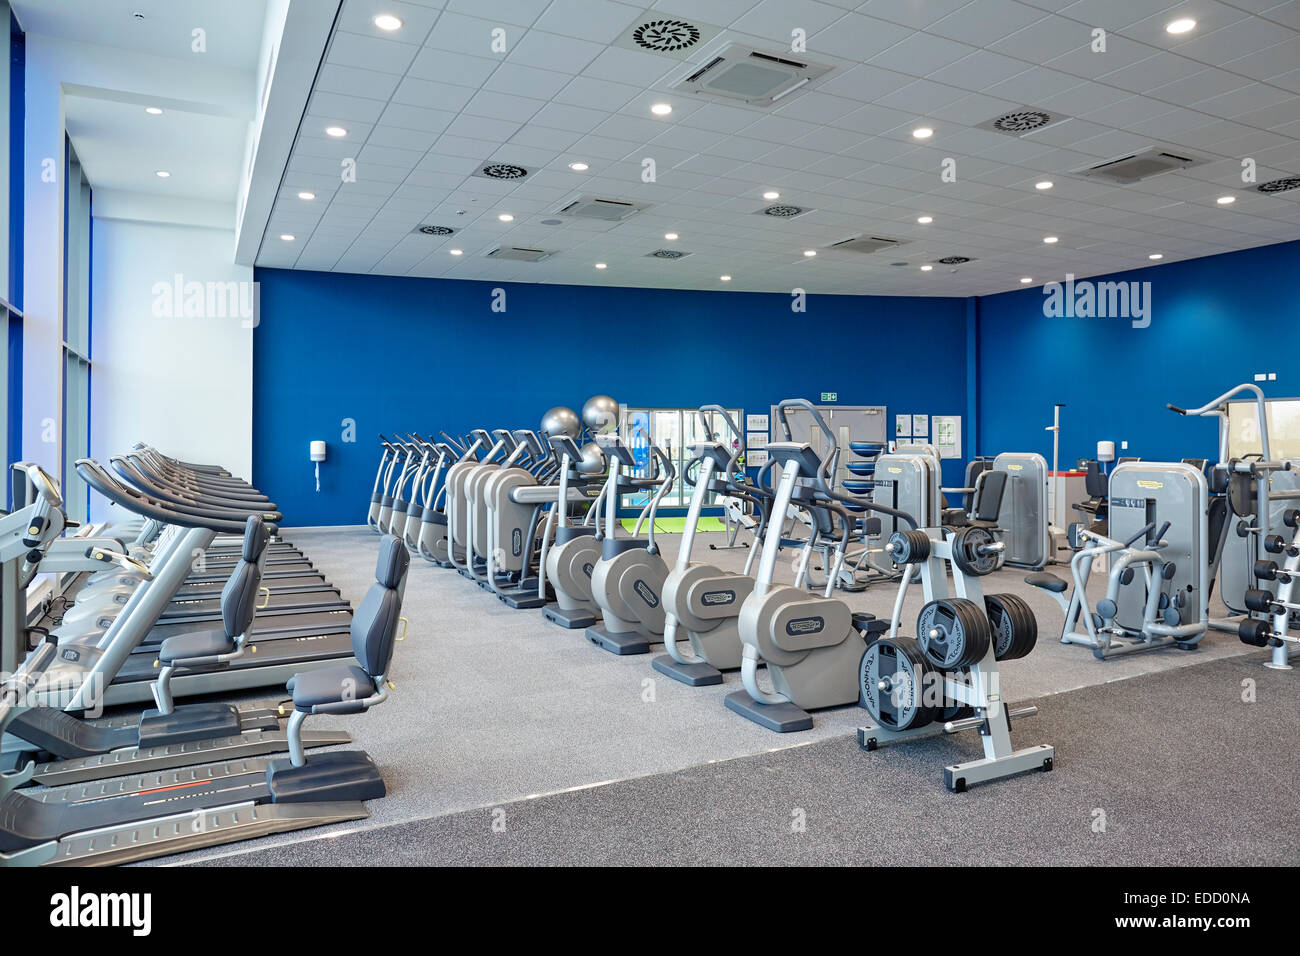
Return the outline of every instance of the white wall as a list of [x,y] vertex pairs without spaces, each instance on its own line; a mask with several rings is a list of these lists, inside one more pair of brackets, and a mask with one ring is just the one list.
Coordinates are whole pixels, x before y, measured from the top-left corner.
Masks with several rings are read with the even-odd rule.
[[[61,474],[61,386],[63,187],[65,95],[69,90],[107,89],[125,96],[165,96],[178,101],[215,103],[229,114],[247,110],[253,96],[252,77],[242,78],[228,69],[185,61],[178,72],[175,60],[31,33],[27,34],[25,142],[23,457],[38,462],[55,474]],[[105,409],[98,408],[101,349],[115,349],[122,315],[113,309],[133,307],[134,293],[103,271],[122,262],[100,235],[95,236],[93,295],[108,294],[104,305],[92,301],[92,453],[97,456],[126,447],[96,444],[96,436],[103,434]],[[139,265],[158,273],[174,254],[201,280],[233,274],[233,198],[220,220],[228,225],[225,231],[197,230],[206,237],[201,243],[182,233],[155,233],[153,241],[135,241]],[[194,423],[197,431],[239,432],[245,453],[228,464],[246,471],[251,428],[247,386],[235,398],[244,410],[242,419],[215,417]],[[168,367],[176,385],[201,387],[201,378],[184,374],[182,365],[173,361]],[[105,393],[103,399],[120,415],[127,413],[116,393]],[[205,349],[209,333],[194,332],[193,349]],[[142,197],[133,216],[138,219],[155,218],[144,211]],[[115,230],[96,221],[96,230],[111,235]],[[197,221],[208,223],[212,220],[206,209]],[[163,336],[184,351],[184,341]],[[149,257],[156,257],[159,268],[149,267]],[[245,368],[243,381],[251,380],[251,369]],[[213,357],[218,362],[224,353],[218,348]],[[179,248],[169,247],[174,236]]]
[[[91,455],[101,461],[141,440],[175,457],[191,461],[220,463],[246,479],[251,473],[252,364],[252,323],[236,314],[158,315],[169,307],[176,312],[175,286],[189,286],[191,312],[196,311],[195,284],[248,283],[241,290],[248,301],[253,268],[233,264],[233,230],[100,217],[96,215],[93,237]],[[103,500],[92,494],[92,520],[106,518]],[[206,294],[200,311],[208,311]]]

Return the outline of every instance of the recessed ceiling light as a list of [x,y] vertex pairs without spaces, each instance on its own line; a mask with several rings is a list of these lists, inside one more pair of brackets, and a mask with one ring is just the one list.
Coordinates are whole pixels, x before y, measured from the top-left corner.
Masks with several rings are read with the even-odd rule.
[[927,139],[931,137],[934,132],[932,128],[926,127],[918,127],[912,131],[912,137],[919,139]]
[[1032,282],[1032,277],[1022,277],[1019,281],[1023,284],[1028,284]]
[[160,178],[169,178],[171,174],[169,171],[163,170],[157,170],[155,173],[156,176]]
[[602,262],[595,263],[595,268],[604,270],[603,269],[607,268],[607,264]]
[[310,201],[316,199],[316,194],[309,191],[302,191],[297,194],[298,198],[305,201]]
[[1054,244],[1059,241],[1058,237],[1054,236],[1048,236],[1043,239],[1044,243],[1050,244]]
[[917,219],[918,224],[929,224],[933,222],[933,218],[930,216],[922,216]]
[[679,238],[677,233],[673,232],[669,232],[664,234],[664,239],[668,241],[673,241]]
[[672,106],[667,103],[656,103],[651,106],[651,111],[654,115],[661,116],[669,115],[672,111]]
[[1216,202],[1221,205],[1226,205],[1235,202],[1235,196],[1227,195],[1229,196],[1222,196],[1217,199]]
[[507,213],[500,213],[497,218],[503,222],[510,222],[514,220],[514,215]]
[[463,254],[463,251],[459,249],[452,249],[448,251],[451,256],[459,256]]
[[388,14],[382,14],[374,17],[373,22],[376,26],[382,30],[390,32],[395,31],[401,28],[402,22],[398,17]]
[[1151,260],[1158,260],[1163,259],[1163,254],[1158,253],[1154,253],[1147,256]]
[[1180,18],[1170,22],[1166,26],[1166,31],[1171,34],[1178,35],[1188,33],[1196,27],[1197,21],[1191,18]]
[[1046,180],[1036,182],[1035,188],[1039,190],[1044,190],[1051,189],[1054,185],[1052,181]]
[[927,264],[921,266],[921,271],[931,271],[934,266]]
[[280,239],[287,242],[294,241],[296,237],[291,234],[281,234]]
[[584,162],[574,162],[569,164],[569,168],[574,171],[581,172],[589,170],[589,165]]
[[146,113],[152,115],[160,115],[164,112],[162,109],[157,107],[152,106],[144,108]]
[[728,275],[721,275],[719,280],[724,282],[731,281],[732,276]]
[[763,193],[763,198],[766,200],[775,200],[780,198],[779,192],[770,190]]
[[805,250],[803,254],[806,257],[813,257],[817,255],[816,250],[810,250]]
[[347,135],[347,131],[345,128],[338,126],[325,127],[325,132],[329,137],[340,138]]

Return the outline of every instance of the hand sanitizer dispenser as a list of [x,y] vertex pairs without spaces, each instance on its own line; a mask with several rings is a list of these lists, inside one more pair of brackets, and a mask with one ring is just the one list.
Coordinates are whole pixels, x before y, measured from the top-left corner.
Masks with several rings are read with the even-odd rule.
[[310,442],[310,459],[315,465],[316,490],[319,494],[320,489],[319,468],[319,463],[326,460],[326,441],[315,440]]

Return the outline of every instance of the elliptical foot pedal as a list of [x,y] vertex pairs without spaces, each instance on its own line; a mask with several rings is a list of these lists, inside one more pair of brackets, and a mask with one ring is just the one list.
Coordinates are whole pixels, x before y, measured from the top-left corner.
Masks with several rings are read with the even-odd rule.
[[274,803],[311,803],[370,800],[385,797],[386,787],[377,767],[366,753],[358,751],[335,751],[313,755],[300,767],[294,767],[288,758],[273,761],[266,767],[266,781]]
[[639,655],[649,653],[651,644],[637,632],[617,633],[609,632],[605,625],[601,623],[587,628],[586,637],[594,644],[611,653],[621,656]]
[[681,683],[694,687],[718,685],[723,682],[722,672],[705,662],[683,663],[677,661],[666,653],[653,659],[652,666],[655,670]]
[[725,706],[731,710],[769,730],[779,733],[798,732],[813,729],[813,719],[808,713],[792,703],[767,704],[756,701],[745,691],[741,690],[728,695],[724,700]]

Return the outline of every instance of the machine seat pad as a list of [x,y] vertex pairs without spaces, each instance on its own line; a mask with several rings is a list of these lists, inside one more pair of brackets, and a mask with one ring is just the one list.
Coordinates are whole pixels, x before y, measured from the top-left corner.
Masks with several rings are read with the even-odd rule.
[[231,653],[237,648],[234,639],[228,636],[223,629],[188,632],[164,639],[160,647],[158,658],[162,663],[173,663],[177,661],[214,656]]
[[296,710],[310,710],[313,706],[354,700],[359,701],[371,697],[376,691],[374,680],[364,669],[355,664],[343,664],[310,671],[295,675],[288,685]]
[[1025,582],[1033,586],[1055,593],[1064,593],[1068,587],[1068,583],[1056,575],[1045,572],[1041,572],[1028,575],[1024,578]]

